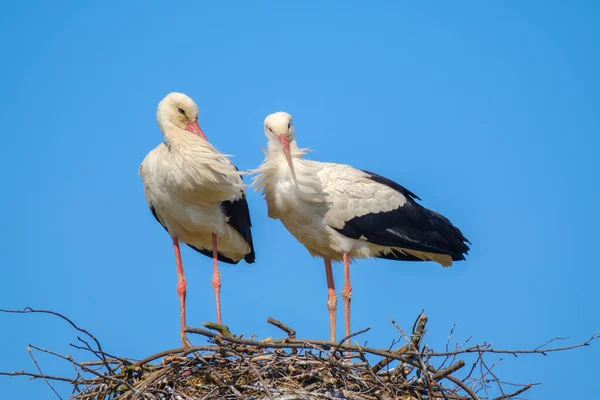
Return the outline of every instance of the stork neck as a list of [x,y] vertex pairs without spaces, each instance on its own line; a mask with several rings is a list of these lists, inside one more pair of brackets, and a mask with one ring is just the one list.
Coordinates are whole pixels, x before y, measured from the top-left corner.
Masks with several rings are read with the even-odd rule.
[[[277,140],[270,140],[268,143],[268,152],[270,157],[284,156],[283,145]],[[301,157],[304,152],[300,150],[297,145],[295,140],[292,140],[289,144],[290,150],[290,154],[293,160]]]
[[194,134],[178,127],[171,122],[165,121],[160,126],[162,132],[165,138],[165,142],[169,145],[173,145],[181,142],[185,140],[189,135],[194,136]]

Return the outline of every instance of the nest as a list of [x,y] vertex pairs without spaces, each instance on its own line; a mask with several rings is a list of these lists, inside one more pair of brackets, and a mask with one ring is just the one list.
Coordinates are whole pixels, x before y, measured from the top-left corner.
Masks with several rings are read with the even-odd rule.
[[[279,321],[269,318],[268,322],[287,332],[287,338],[279,339],[254,340],[232,335],[226,326],[209,323],[204,324],[211,330],[188,328],[186,332],[206,336],[209,344],[164,352],[134,363],[121,359],[107,359],[96,363],[105,367],[112,363],[112,373],[103,375],[104,379],[99,379],[74,395],[72,399],[265,399],[354,399],[358,400],[447,398],[460,399],[477,398],[471,389],[451,374],[466,365],[463,361],[458,361],[441,370],[431,367],[423,358],[419,350],[428,317],[421,315],[417,320],[411,336],[405,345],[395,350],[370,348],[347,344],[348,340],[367,331],[359,331],[337,343],[315,340],[296,339],[295,331]],[[455,381],[454,387],[443,387],[443,380]],[[376,356],[377,362],[368,361]],[[160,359],[159,365],[151,363]],[[395,361],[396,367],[389,367]]]
[[[409,336],[392,320],[401,335],[401,340],[395,340],[389,348],[379,349],[359,345],[355,338],[369,329],[356,332],[337,343],[326,341],[296,338],[296,332],[281,322],[270,318],[266,320],[288,334],[285,338],[259,340],[233,335],[226,326],[209,323],[203,325],[208,329],[186,328],[187,333],[205,336],[206,345],[197,346],[168,350],[140,360],[117,357],[104,351],[96,338],[87,331],[80,328],[67,318],[55,312],[29,309],[9,312],[35,312],[50,313],[67,321],[76,329],[90,337],[87,341],[78,336],[78,343],[70,346],[91,353],[97,360],[80,362],[55,352],[31,345],[29,351],[39,373],[24,372],[0,373],[0,375],[23,376],[45,380],[58,397],[62,398],[49,382],[58,381],[71,383],[73,390],[69,398],[73,400],[127,400],[150,399],[154,400],[265,399],[273,400],[346,399],[360,400],[393,399],[411,400],[416,399],[511,399],[531,388],[534,384],[519,385],[500,381],[493,371],[496,364],[485,360],[485,355],[512,354],[542,354],[585,346],[600,336],[596,332],[587,342],[560,348],[546,348],[554,339],[533,350],[496,350],[486,343],[470,346],[465,343],[449,350],[450,337],[444,352],[435,352],[423,344],[427,321],[426,315],[419,315]],[[77,374],[73,377],[50,376],[43,373],[33,354],[33,350],[51,354],[72,363]],[[459,357],[467,357],[468,364]]]

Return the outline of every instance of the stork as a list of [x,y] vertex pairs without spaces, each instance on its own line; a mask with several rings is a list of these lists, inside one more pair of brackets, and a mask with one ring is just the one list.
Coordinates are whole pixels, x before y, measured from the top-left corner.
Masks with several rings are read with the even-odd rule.
[[213,269],[212,286],[215,294],[217,323],[222,324],[220,300],[221,284],[218,261],[236,265],[242,258],[248,263],[253,263],[255,259],[251,230],[251,220],[240,173],[227,157],[216,150],[208,141],[198,123],[198,107],[191,98],[181,93],[169,93],[158,105],[157,120],[165,140],[146,155],[138,171],[143,181],[146,200],[153,215],[171,236],[175,254],[178,279],[177,292],[179,297],[182,345],[186,346],[185,332],[186,322],[186,281],[182,264],[179,243],[183,243],[204,255],[213,258]]
[[352,291],[349,266],[351,260],[371,257],[405,261],[434,261],[445,267],[451,266],[453,261],[464,260],[469,248],[466,243],[470,243],[456,227],[445,217],[420,205],[415,194],[402,186],[380,175],[341,164],[320,162],[304,159],[305,149],[300,149],[296,144],[291,114],[278,112],[265,117],[264,132],[269,142],[264,162],[254,171],[256,175],[252,184],[257,191],[262,189],[268,208],[268,217],[280,220],[288,231],[314,256],[324,258],[328,293],[327,307],[329,311],[330,333],[331,342],[336,340],[336,317],[337,301],[331,265],[331,261],[344,261],[344,284],[342,294],[344,305],[345,335],[350,335],[350,303]]

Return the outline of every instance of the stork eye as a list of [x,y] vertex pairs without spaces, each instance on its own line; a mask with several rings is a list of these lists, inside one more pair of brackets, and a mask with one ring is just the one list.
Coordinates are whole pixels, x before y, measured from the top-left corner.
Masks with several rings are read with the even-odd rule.
[[269,127],[267,127],[271,133],[274,133],[272,129]]
[[288,123],[288,131],[291,127],[291,123],[292,122]]
[[185,111],[181,108],[179,108],[177,109],[179,113],[185,116]]

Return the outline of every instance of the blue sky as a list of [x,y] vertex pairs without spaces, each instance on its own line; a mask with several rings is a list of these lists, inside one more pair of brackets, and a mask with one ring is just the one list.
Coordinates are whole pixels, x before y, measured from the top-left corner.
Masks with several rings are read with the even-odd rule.
[[[38,307],[62,312],[95,334],[108,352],[137,358],[179,345],[175,263],[169,238],[148,212],[137,170],[144,156],[162,140],[155,118],[156,104],[171,90],[188,93],[200,105],[200,124],[210,140],[244,171],[262,162],[262,120],[271,112],[285,110],[294,116],[298,145],[313,148],[312,159],[349,163],[394,179],[421,197],[424,205],[447,215],[473,243],[468,259],[446,270],[436,265],[367,260],[353,264],[353,329],[373,328],[364,338],[372,346],[387,346],[397,334],[389,322],[390,316],[408,330],[421,308],[430,317],[428,343],[439,350],[454,322],[456,340],[488,341],[501,348],[532,348],[557,335],[583,341],[600,327],[597,260],[600,192],[598,185],[600,133],[600,57],[599,6],[593,2],[528,1],[437,3],[380,2],[377,6],[364,2],[193,2],[60,2],[4,2],[0,8],[0,108],[4,153],[0,160],[4,196],[0,196],[3,218],[0,259],[0,308]],[[265,202],[254,192],[248,194],[257,253],[256,265],[221,266],[223,319],[236,334],[280,335],[264,322],[270,315],[295,327],[301,337],[328,338],[326,287],[322,260],[315,259],[276,221],[267,218]],[[550,399],[585,397],[595,386],[600,344],[551,356],[506,357],[497,370],[507,381],[544,383],[527,397]],[[0,370],[35,369],[26,351],[27,342],[66,353],[75,335],[64,323],[46,316],[1,315],[0,323]],[[215,318],[210,259],[183,248],[188,285],[188,324],[194,326]],[[5,397],[53,398],[44,382],[0,378]],[[38,358],[46,373],[70,374],[71,367],[49,357]],[[338,289],[342,286],[342,267],[333,267]],[[340,333],[343,313],[338,312]]]

